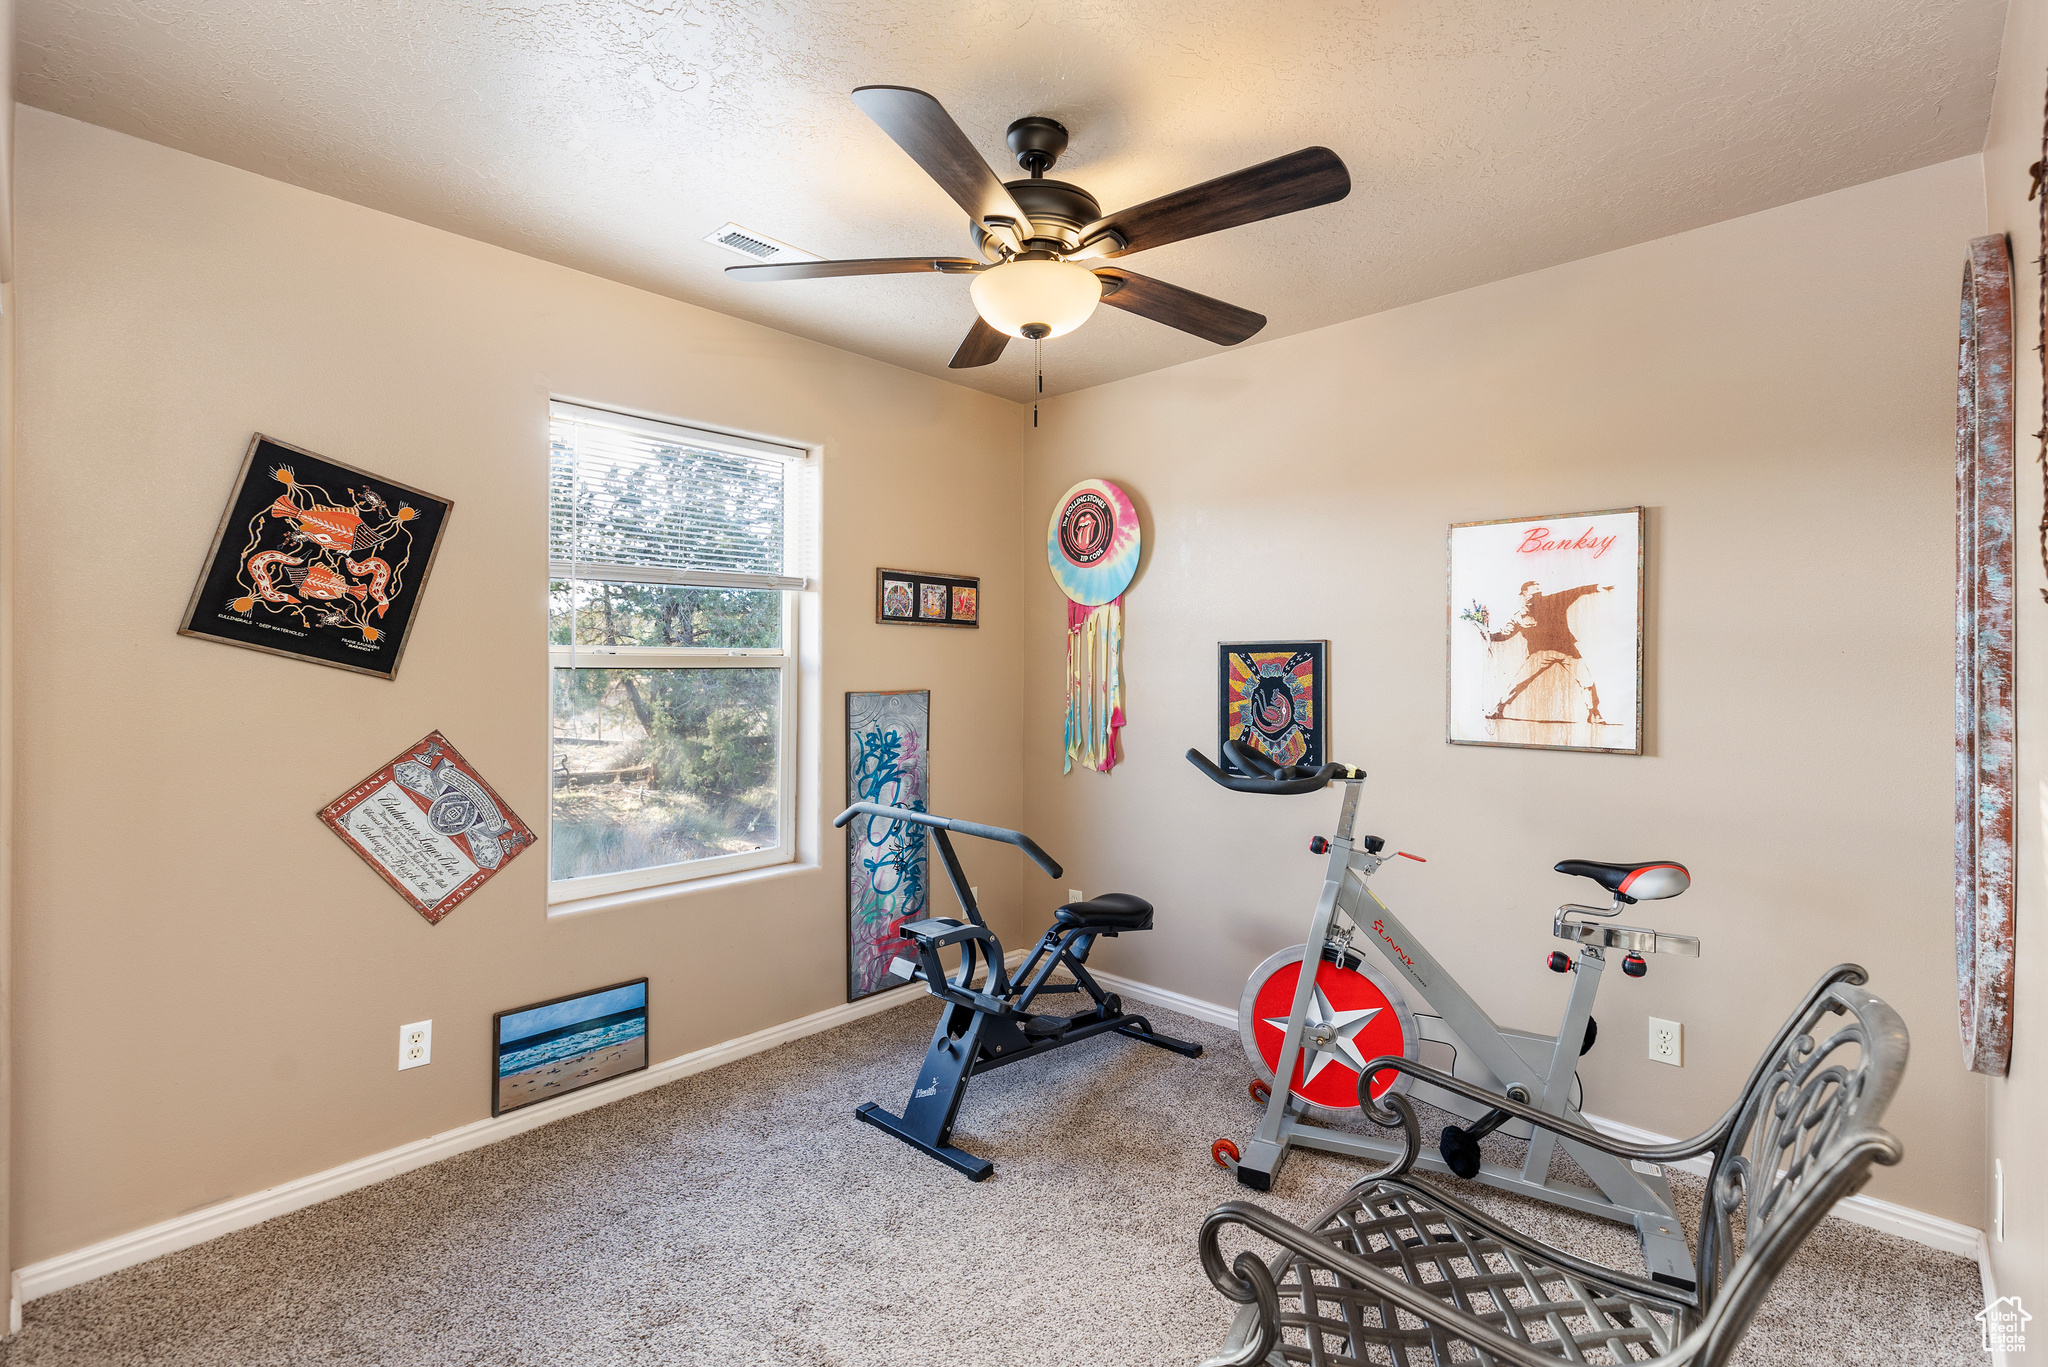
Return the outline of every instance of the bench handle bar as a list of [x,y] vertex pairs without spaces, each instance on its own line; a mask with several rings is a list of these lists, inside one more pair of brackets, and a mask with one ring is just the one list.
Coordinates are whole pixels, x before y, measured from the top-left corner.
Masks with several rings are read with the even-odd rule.
[[1276,775],[1271,777],[1229,776],[1198,750],[1191,747],[1186,753],[1188,761],[1215,783],[1233,791],[1283,795],[1310,793],[1323,789],[1333,780],[1364,776],[1339,763],[1326,764],[1312,773],[1305,773],[1296,766],[1283,770],[1265,760],[1264,756],[1238,747],[1234,742],[1226,742],[1230,757],[1241,766],[1257,774]]
[[1063,869],[1029,837],[1017,831],[864,801],[851,805],[833,820],[834,828],[843,827],[858,813],[894,820],[902,820],[955,833],[987,839],[1016,846],[1053,879],[1063,877]]

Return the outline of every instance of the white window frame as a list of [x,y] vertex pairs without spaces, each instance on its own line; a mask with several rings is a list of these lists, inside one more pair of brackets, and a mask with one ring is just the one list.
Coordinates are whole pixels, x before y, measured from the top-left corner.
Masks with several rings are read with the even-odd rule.
[[[549,644],[549,831],[552,844],[554,764],[553,671],[558,668],[779,668],[778,842],[765,849],[613,873],[549,881],[549,906],[668,885],[677,885],[795,861],[799,735],[799,649],[800,595],[808,585],[804,576],[592,564],[549,560],[549,580],[781,590],[782,648],[612,647]],[[785,570],[795,567],[802,542],[803,492],[811,486],[804,474],[813,454],[807,449],[712,430],[555,400],[550,403],[550,430],[557,419],[600,424],[690,447],[785,460]]]

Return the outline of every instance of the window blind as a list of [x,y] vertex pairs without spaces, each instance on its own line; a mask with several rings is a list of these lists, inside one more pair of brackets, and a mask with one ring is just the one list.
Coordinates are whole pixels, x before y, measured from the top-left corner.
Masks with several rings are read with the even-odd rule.
[[558,403],[551,419],[550,560],[554,576],[639,582],[702,582],[782,588],[802,587],[803,579],[789,574],[789,518],[795,453],[758,443],[622,416],[616,418]]

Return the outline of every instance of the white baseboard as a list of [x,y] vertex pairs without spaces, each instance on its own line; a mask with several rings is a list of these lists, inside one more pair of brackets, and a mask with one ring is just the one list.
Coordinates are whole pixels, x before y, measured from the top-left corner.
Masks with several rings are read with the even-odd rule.
[[[730,1062],[921,999],[921,988],[908,986],[828,1009],[658,1063],[645,1070],[496,1118],[482,1120],[19,1268],[13,1274],[9,1333],[20,1332],[22,1306],[29,1301],[377,1183],[409,1171]],[[1860,1194],[1838,1204],[1834,1215],[1979,1261],[1988,1304],[1994,1299],[1987,1246],[1980,1230]],[[1099,982],[1133,1001],[1159,1006],[1226,1029],[1236,1024],[1236,1010],[1115,974],[1095,972]],[[1587,1122],[1607,1134],[1641,1143],[1670,1143],[1670,1138],[1590,1114]],[[1014,969],[1026,950],[1005,956]],[[1705,1172],[1702,1160],[1695,1160],[1684,1170]]]
[[[495,1118],[484,1119],[286,1183],[226,1201],[17,1269],[13,1275],[9,1332],[20,1332],[21,1307],[29,1301],[268,1220],[562,1119],[807,1036],[844,1025],[923,998],[922,987],[906,986],[825,1010],[655,1064],[645,1070]],[[1006,957],[1021,962],[1022,953]]]
[[1132,1000],[1166,1008],[1219,1027],[1235,1030],[1237,1023],[1237,1010],[1180,993],[1096,969],[1091,964],[1090,972],[1104,987]]
[[[1979,1261],[1986,1288],[1986,1304],[1991,1304],[1991,1274],[1983,1231],[1887,1201],[1859,1194],[1839,1201],[1831,1214],[1856,1224],[1897,1235],[1923,1245]],[[1236,1010],[1099,970],[1095,975],[1100,982],[1132,1000],[1161,1006],[1218,1026],[1234,1028],[1237,1022]],[[1645,1146],[1675,1143],[1674,1138],[1587,1112],[1584,1117],[1590,1127],[1612,1137]],[[1708,1160],[1703,1156],[1666,1166],[1704,1178],[1708,1172]]]

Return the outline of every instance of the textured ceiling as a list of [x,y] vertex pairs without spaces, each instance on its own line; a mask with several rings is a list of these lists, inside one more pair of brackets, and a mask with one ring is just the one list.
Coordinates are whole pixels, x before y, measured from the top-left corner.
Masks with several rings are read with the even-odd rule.
[[[719,274],[743,259],[698,239],[728,219],[828,257],[970,253],[964,216],[847,98],[859,83],[916,85],[937,95],[1006,179],[1005,126],[1023,113],[1054,115],[1074,137],[1054,176],[1084,184],[1108,211],[1310,144],[1331,146],[1349,163],[1355,189],[1345,202],[1127,258],[1130,268],[1266,313],[1270,326],[1247,345],[1675,232],[1979,150],[1990,106],[2005,0],[1457,0],[1248,5],[1241,0],[981,0],[529,0],[20,0],[18,94],[26,102],[322,192],[1021,400],[1032,386],[1028,345],[980,372],[944,369],[973,316],[965,279],[928,275],[740,285]],[[1045,345],[1047,393],[1064,392],[1210,354],[1213,345],[1106,307],[1079,332]]]

